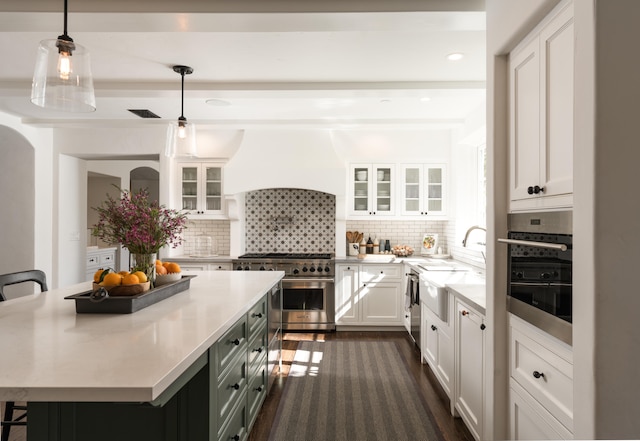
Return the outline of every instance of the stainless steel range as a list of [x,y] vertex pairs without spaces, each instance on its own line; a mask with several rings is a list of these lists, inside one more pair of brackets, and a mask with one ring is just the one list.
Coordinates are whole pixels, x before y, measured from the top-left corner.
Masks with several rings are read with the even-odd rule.
[[285,276],[282,281],[282,328],[288,330],[335,330],[335,260],[331,254],[266,253],[249,253],[241,256],[233,262],[234,269],[245,271],[263,271],[276,270],[285,272]]

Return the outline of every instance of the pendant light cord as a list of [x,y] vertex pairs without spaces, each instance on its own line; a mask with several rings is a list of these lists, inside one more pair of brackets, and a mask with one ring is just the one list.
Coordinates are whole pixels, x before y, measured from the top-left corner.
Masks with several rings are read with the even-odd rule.
[[181,118],[184,118],[184,83],[185,75],[184,68],[181,72],[182,81],[182,85],[181,90],[182,90],[181,95]]
[[64,36],[68,36],[67,33],[67,15],[68,7],[67,9],[68,0],[64,0],[64,25],[63,34]]

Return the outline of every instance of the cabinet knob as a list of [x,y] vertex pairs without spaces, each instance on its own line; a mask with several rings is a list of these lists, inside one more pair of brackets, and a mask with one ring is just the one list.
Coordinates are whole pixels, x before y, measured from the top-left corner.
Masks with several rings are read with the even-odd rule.
[[261,348],[263,347],[260,347],[252,350],[254,351],[252,352],[256,352],[261,353],[263,349]]
[[237,435],[234,435],[231,439],[234,441],[238,441],[240,440],[240,436],[236,434]]
[[384,271],[380,271],[380,274],[384,274]]
[[481,331],[482,330],[485,330],[486,328],[485,324],[483,322],[480,326]]
[[434,325],[431,325],[431,329],[432,331],[436,331],[437,329],[438,328]]
[[261,318],[263,317],[262,313],[253,313],[252,316],[253,317]]
[[545,377],[543,372],[535,371],[534,370],[533,375],[536,379],[543,378]]
[[532,194],[536,194],[544,193],[545,191],[545,187],[541,187],[537,185],[533,186],[529,186],[527,189],[527,193],[531,195]]
[[461,314],[462,316],[466,316],[470,314],[469,311],[463,310],[462,309]]
[[232,341],[233,344],[237,346],[240,344],[240,340],[238,339],[236,339]]
[[240,389],[240,385],[237,383],[235,383],[232,387],[233,389],[238,390]]
[[256,388],[255,387],[255,391],[260,392],[262,392],[263,388],[264,387],[260,386]]

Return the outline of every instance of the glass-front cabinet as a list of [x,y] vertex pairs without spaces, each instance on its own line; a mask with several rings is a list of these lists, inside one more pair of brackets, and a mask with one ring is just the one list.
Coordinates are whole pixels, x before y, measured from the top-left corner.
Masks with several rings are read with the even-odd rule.
[[175,208],[187,211],[189,215],[220,215],[224,213],[223,208],[223,190],[222,186],[223,164],[219,163],[177,162],[176,197]]
[[352,164],[350,167],[350,191],[349,214],[353,215],[372,216],[394,215],[394,188],[395,170],[393,165],[385,164],[372,165],[370,164]]
[[432,216],[446,214],[445,177],[445,166],[442,164],[404,164],[402,167],[402,202],[401,214],[406,215],[423,216],[427,215]]

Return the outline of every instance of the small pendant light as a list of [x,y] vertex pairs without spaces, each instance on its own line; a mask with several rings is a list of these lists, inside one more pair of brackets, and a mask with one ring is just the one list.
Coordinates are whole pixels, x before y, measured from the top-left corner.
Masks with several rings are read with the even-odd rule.
[[31,102],[46,109],[74,112],[92,112],[96,110],[96,104],[88,50],[82,46],[75,43],[67,33],[67,0],[64,0],[64,32],[54,40],[41,40],[38,50],[32,86]]
[[168,128],[165,155],[169,157],[197,157],[195,124],[188,123],[184,115],[184,76],[193,73],[193,69],[187,66],[177,65],[172,67],[175,72],[181,74],[182,80],[181,114],[177,121],[171,122]]

